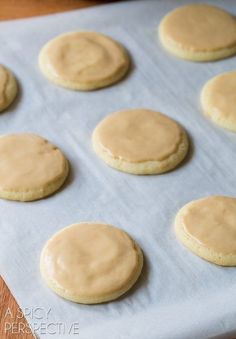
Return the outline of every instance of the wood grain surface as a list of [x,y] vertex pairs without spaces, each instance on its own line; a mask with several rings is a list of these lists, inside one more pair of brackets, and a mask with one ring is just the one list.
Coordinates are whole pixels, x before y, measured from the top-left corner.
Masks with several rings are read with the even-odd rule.
[[97,5],[116,1],[114,0],[80,0],[0,0],[0,20],[6,20],[19,18],[30,17],[40,15],[48,14],[65,11]]
[[[107,3],[116,1],[114,0],[107,1],[89,0],[0,0],[0,20],[6,20],[29,17],[65,11]],[[22,318],[21,310],[15,300],[2,278],[0,276],[0,339],[31,339],[35,337],[29,331],[28,325],[24,317]]]
[[34,338],[31,332],[25,319],[22,315],[22,313],[19,307],[2,278],[0,276],[0,339],[30,339]]

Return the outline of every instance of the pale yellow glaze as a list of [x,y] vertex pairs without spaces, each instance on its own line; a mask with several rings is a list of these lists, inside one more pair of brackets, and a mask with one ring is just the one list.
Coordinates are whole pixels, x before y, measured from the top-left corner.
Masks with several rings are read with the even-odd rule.
[[219,75],[207,82],[202,91],[201,98],[202,104],[205,114],[211,118],[214,121],[223,127],[227,128],[236,132],[236,71],[232,71],[225,73]]
[[14,135],[7,135],[0,137],[0,193],[5,191],[10,192],[23,192],[39,190],[44,190],[48,185],[52,184],[67,174],[67,161],[60,150],[46,140],[38,136],[31,134],[16,134]]
[[135,163],[154,160],[164,160],[177,151],[178,147],[182,140],[183,136],[183,131],[179,124],[161,113],[145,109],[135,109],[131,110],[117,112],[112,114],[99,123],[94,132],[94,138],[111,156]]
[[40,265],[42,274],[46,281],[53,290],[64,297],[75,301],[89,303],[102,301],[111,299],[117,292],[126,290],[130,283],[141,269],[140,264],[140,254],[134,241],[123,231],[110,225],[94,223],[81,223],[72,225],[55,234],[47,243],[42,252]]
[[7,85],[9,77],[9,74],[7,70],[4,66],[0,65],[0,107],[2,107],[6,105],[7,98],[6,95]]
[[163,39],[167,40],[169,44],[175,45],[187,50],[198,51],[216,51],[222,49],[229,48],[236,45],[236,21],[234,17],[220,8],[206,4],[188,4],[188,5],[178,8],[168,14],[163,20],[160,27],[160,32]]
[[232,254],[236,254],[236,198],[221,196],[211,196],[206,198],[194,201],[186,205],[181,211],[179,218],[179,226],[183,227],[184,232],[198,243],[209,249],[213,252],[216,252],[222,255]]
[[129,59],[127,54],[121,45],[105,35],[94,32],[72,32],[60,36],[50,41],[42,50],[40,57],[40,63],[42,71],[53,81],[66,87],[70,87],[76,89],[93,89],[98,87],[102,87],[118,80],[127,71],[129,63]]

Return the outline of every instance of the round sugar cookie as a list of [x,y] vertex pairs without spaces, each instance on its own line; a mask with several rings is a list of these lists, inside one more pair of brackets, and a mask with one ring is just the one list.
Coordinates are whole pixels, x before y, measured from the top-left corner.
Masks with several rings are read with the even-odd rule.
[[13,101],[15,99],[17,92],[17,85],[16,80],[11,71],[4,66],[0,64],[0,112],[7,108]]
[[163,18],[159,27],[159,33],[160,41],[167,50],[178,57],[194,61],[207,61],[225,58],[236,53],[236,20],[231,14],[218,7],[207,4],[198,4],[188,4],[172,11]]
[[41,274],[47,285],[56,293],[66,299],[76,302],[86,304],[92,304],[105,302],[116,299],[130,289],[134,284],[138,278],[141,272],[143,264],[143,257],[141,249],[127,233],[120,229],[110,225],[93,222],[82,222],[84,223],[74,224],[63,229],[54,235],[46,244],[43,249],[41,254],[40,265]]
[[213,263],[224,266],[236,266],[236,198],[221,196],[209,196],[209,197],[190,202],[180,209],[175,220],[175,228],[176,234],[180,241],[190,250],[197,255]]
[[110,115],[100,122],[95,129],[92,136],[93,146],[96,153],[101,158],[110,166],[124,172],[135,174],[156,174],[168,171],[175,167],[183,160],[187,153],[188,149],[188,138],[183,128],[176,122],[170,118],[158,112],[146,109],[132,109],[117,112]]
[[229,130],[236,132],[236,75],[236,71],[231,71],[226,73],[221,74],[209,80],[204,86],[201,93],[201,102],[203,110],[206,116],[210,118],[214,122],[220,126]]
[[58,85],[75,90],[92,90],[108,86],[120,80],[128,71],[130,64],[129,56],[123,46],[109,37],[99,33],[81,31],[83,32],[72,32],[61,35],[48,42],[42,49],[39,56],[39,63],[42,73],[51,81]]
[[13,134],[11,135],[4,135],[0,137],[0,198],[23,201],[30,201],[40,199],[49,195],[56,191],[64,182],[68,174],[69,167],[66,159],[60,150],[45,139],[39,136],[31,134]]

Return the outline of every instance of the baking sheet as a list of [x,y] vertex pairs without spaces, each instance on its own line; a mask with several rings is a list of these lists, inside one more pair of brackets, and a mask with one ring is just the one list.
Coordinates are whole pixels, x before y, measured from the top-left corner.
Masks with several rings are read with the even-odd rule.
[[[236,330],[236,269],[218,267],[195,256],[178,243],[173,232],[173,220],[178,209],[190,200],[213,194],[235,195],[236,167],[236,135],[219,128],[204,118],[199,105],[199,93],[202,86],[209,78],[223,71],[235,69],[236,57],[212,63],[194,63],[180,60],[166,53],[159,44],[155,31],[164,14],[187,1],[149,1],[145,0],[119,3],[44,17],[0,23],[0,42],[1,46],[0,61],[14,71],[20,83],[20,93],[15,104],[0,116],[0,133],[23,132],[35,132],[47,138],[63,150],[71,163],[71,175],[65,186],[57,194],[40,201],[23,203],[0,200],[0,272],[18,302],[26,314],[27,319],[40,338],[51,338],[53,330],[56,338],[69,338],[74,335],[82,339],[152,339],[161,338],[168,339],[203,338],[216,336],[233,337],[232,331]],[[115,302],[92,306],[80,305],[61,299],[47,288],[41,279],[39,271],[39,258],[41,249],[49,237],[62,228],[72,223],[95,220],[113,224],[127,231],[141,246],[145,255],[145,264],[142,276],[131,291]],[[108,168],[94,153],[91,146],[91,133],[98,122],[113,111],[136,107],[145,107],[163,112],[181,123],[188,131],[192,141],[191,151],[186,161],[174,171],[158,176],[133,176]],[[61,33],[78,29],[98,31],[109,35],[124,44],[132,55],[133,68],[128,77],[115,86],[87,93],[69,91],[51,84],[40,73],[37,63],[38,53],[46,41]],[[221,1],[208,1],[224,8],[236,14],[235,0]]]

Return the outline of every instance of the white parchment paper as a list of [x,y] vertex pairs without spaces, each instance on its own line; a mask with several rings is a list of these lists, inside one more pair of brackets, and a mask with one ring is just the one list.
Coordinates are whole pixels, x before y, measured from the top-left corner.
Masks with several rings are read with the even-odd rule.
[[[236,135],[215,126],[202,115],[199,103],[199,95],[202,85],[211,77],[221,72],[236,69],[236,57],[212,63],[194,63],[180,60],[166,53],[160,45],[156,36],[156,29],[162,17],[170,10],[187,2],[181,1],[149,1],[145,0],[119,3],[50,16],[0,23],[0,62],[11,68],[19,79],[20,91],[16,104],[0,115],[0,133],[31,132],[44,136],[63,150],[71,163],[71,174],[67,183],[57,194],[40,201],[25,203],[0,200],[0,272],[18,302],[25,312],[29,322],[40,338],[51,338],[54,331],[54,338],[77,336],[82,339],[170,339],[203,338],[216,336],[231,337],[236,329],[236,269],[219,267],[194,256],[176,240],[173,230],[173,220],[178,209],[190,200],[213,194],[235,195],[236,175]],[[39,256],[44,243],[57,231],[71,223],[95,220],[113,224],[127,231],[141,246],[145,255],[145,266],[141,277],[135,287],[126,295],[115,302],[91,306],[75,304],[62,299],[48,289],[41,279],[39,271]],[[121,109],[145,107],[163,112],[181,123],[188,131],[192,141],[192,149],[187,160],[175,170],[167,174],[152,176],[137,176],[125,174],[107,167],[94,153],[91,146],[91,133],[98,122],[110,113]],[[88,93],[70,91],[53,85],[42,76],[38,68],[37,60],[40,49],[49,40],[62,32],[80,30],[96,30],[109,35],[125,45],[133,58],[133,68],[128,77],[118,84],[108,88]],[[234,0],[210,1],[236,14],[236,4]],[[79,323],[79,335],[74,327],[73,323]],[[38,308],[45,314],[34,312]],[[63,324],[63,330],[58,327],[59,322]]]

